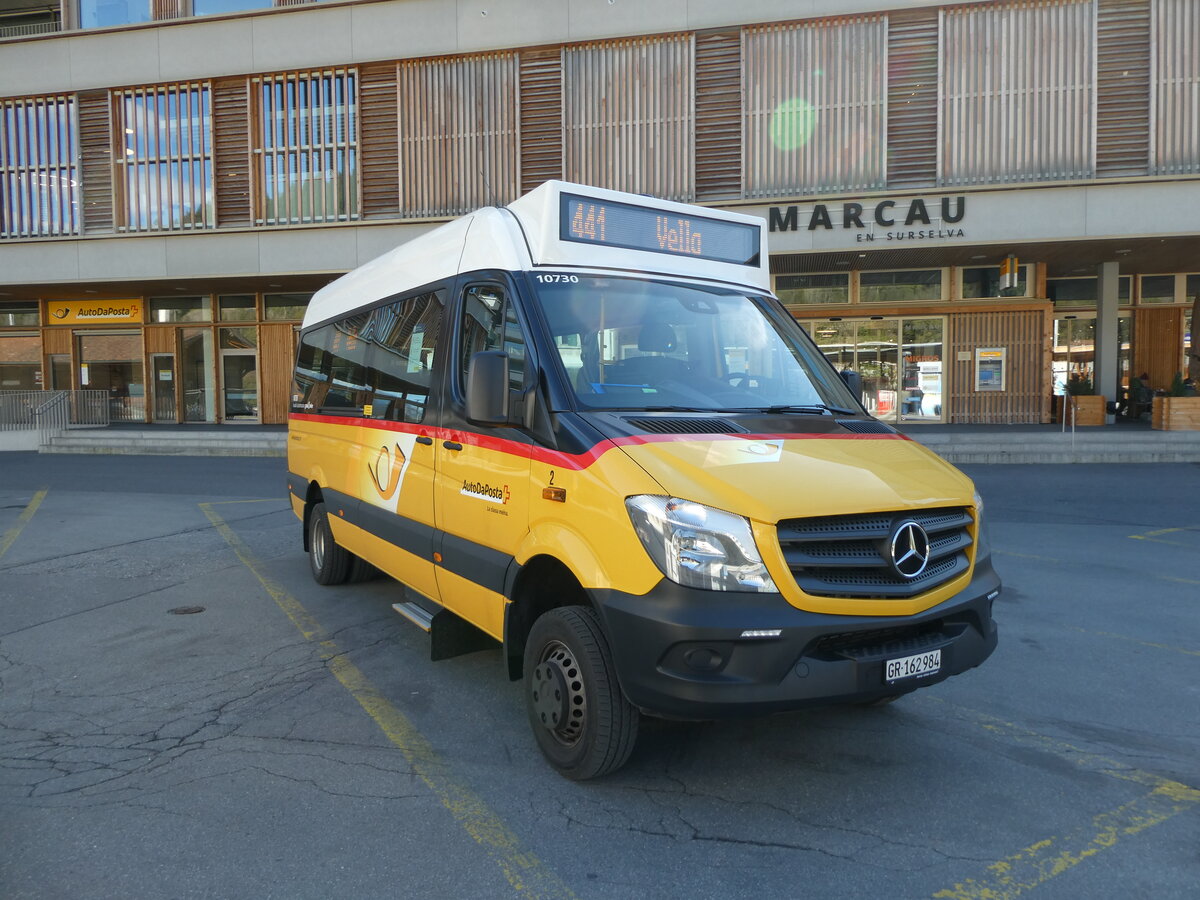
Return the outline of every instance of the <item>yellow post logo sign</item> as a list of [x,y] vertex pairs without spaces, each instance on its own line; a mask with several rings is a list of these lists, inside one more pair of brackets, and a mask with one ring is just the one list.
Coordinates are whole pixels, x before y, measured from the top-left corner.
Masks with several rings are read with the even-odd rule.
[[47,301],[48,324],[138,323],[142,322],[141,300],[90,300],[80,301]]

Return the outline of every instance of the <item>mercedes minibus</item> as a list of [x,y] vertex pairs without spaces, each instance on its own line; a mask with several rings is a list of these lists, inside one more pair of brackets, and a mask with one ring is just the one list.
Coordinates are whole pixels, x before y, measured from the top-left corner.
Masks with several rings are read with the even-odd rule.
[[821,704],[881,704],[981,664],[997,645],[992,609],[1000,589],[985,536],[982,504],[967,477],[918,443],[865,413],[853,374],[838,373],[770,291],[765,222],[749,216],[561,182],[549,182],[503,208],[485,208],[438,227],[336,280],[313,297],[302,325],[289,424],[288,488],[314,578],[327,586],[383,573],[399,582],[396,610],[429,633],[433,659],[498,645],[509,677],[522,680],[531,729],[548,762],[567,778],[586,779],[618,769],[632,754],[641,715],[693,719],[771,713]]

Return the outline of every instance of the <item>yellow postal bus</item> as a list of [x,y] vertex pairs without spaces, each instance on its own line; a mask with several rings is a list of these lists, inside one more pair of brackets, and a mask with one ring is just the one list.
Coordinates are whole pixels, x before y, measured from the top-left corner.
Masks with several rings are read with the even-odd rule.
[[818,704],[886,702],[982,663],[997,644],[991,608],[1000,591],[982,526],[982,505],[969,479],[929,451],[864,412],[851,376],[838,374],[770,292],[764,221],[753,217],[552,181],[503,208],[485,208],[442,226],[341,277],[313,297],[303,322],[289,427],[289,491],[316,581],[331,585],[382,571],[404,585],[396,610],[429,632],[434,659],[500,643],[511,679],[524,679],[528,715],[538,744],[552,766],[569,778],[588,779],[619,768],[633,751],[640,714],[695,719],[774,712]]

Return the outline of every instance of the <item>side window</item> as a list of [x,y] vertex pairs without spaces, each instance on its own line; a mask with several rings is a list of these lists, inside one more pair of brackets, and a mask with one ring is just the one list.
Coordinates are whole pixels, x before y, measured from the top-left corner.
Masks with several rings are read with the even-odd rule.
[[360,415],[362,403],[370,396],[363,361],[365,348],[357,334],[366,316],[357,316],[304,333],[298,353],[293,400],[293,411],[330,415]]
[[444,303],[444,293],[431,291],[348,317],[304,334],[298,352],[292,411],[331,415],[378,418],[414,423],[423,421],[427,411],[435,349]]
[[525,385],[526,345],[523,333],[512,304],[506,302],[504,289],[496,284],[469,286],[464,297],[459,374],[459,393],[464,392],[470,360],[474,353],[489,350],[501,350],[509,356],[510,390],[521,390]]
[[381,307],[372,312],[367,328],[371,339],[371,348],[368,359],[373,385],[372,417],[412,423],[422,423],[427,411],[434,357],[445,299],[441,292],[432,291]]

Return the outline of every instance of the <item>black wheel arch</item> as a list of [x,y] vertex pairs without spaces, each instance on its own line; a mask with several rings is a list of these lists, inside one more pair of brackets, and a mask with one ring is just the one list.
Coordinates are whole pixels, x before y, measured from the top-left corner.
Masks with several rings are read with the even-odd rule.
[[557,607],[580,606],[597,609],[588,592],[565,564],[551,556],[536,556],[520,567],[513,564],[506,593],[512,602],[506,605],[504,627],[504,650],[509,678],[513,681],[523,678],[523,659],[527,639],[535,621],[544,613]]

